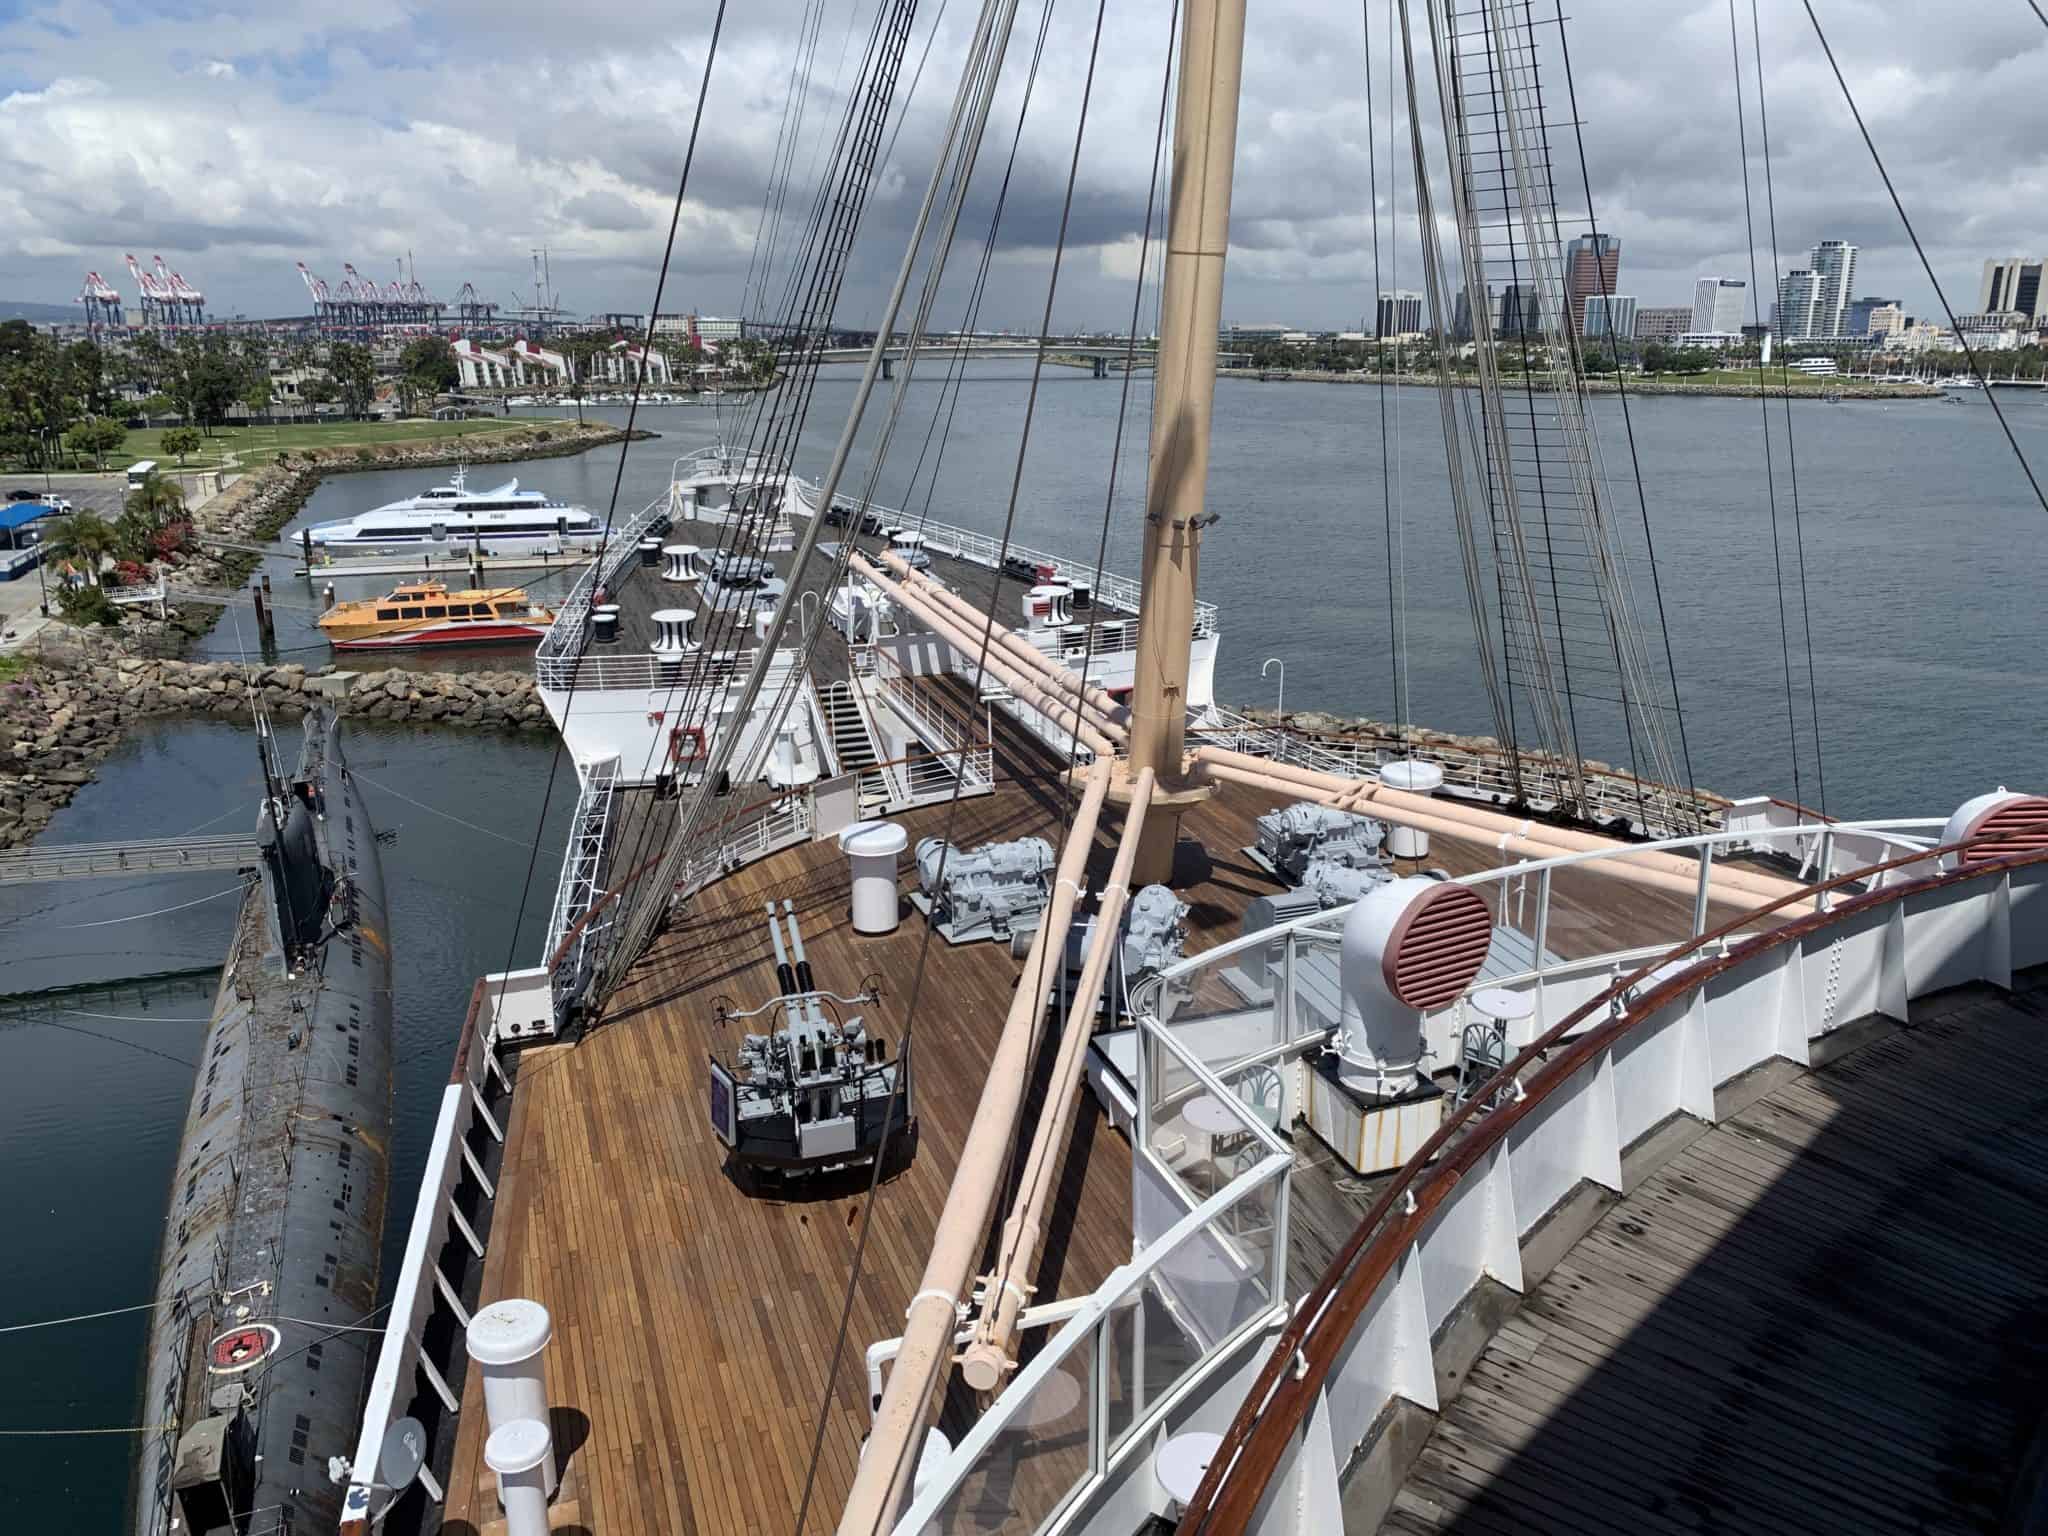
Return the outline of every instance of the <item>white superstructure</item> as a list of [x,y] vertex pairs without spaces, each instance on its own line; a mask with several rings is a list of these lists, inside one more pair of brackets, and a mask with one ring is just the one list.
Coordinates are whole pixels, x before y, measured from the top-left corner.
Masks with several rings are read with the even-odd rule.
[[517,479],[486,491],[471,491],[460,468],[452,483],[376,507],[353,517],[314,525],[308,532],[312,542],[330,552],[376,552],[394,549],[480,546],[490,554],[577,552],[595,548],[604,540],[605,522],[585,509],[531,489],[522,490]]

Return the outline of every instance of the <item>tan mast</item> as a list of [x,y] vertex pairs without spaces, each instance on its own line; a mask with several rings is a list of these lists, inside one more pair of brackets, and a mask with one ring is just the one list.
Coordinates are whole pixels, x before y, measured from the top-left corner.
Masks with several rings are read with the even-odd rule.
[[1194,0],[1185,7],[1150,458],[1138,641],[1132,702],[1130,773],[1150,767],[1158,784],[1133,873],[1139,884],[1167,881],[1181,819],[1177,810],[1205,792],[1186,784],[1183,761],[1186,703],[1201,528],[1204,522],[1218,338],[1229,228],[1245,22],[1245,0]]

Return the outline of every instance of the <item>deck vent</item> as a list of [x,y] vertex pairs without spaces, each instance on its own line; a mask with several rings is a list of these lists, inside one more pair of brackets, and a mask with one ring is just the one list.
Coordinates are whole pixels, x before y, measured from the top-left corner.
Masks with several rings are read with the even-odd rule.
[[1981,845],[1946,858],[1945,868],[1970,868],[2018,855],[2048,851],[2048,798],[2020,794],[2001,790],[1969,800],[1953,814],[1943,830],[1941,842],[1950,844],[1971,839],[1992,839]]
[[1353,1091],[1381,1099],[1407,1094],[1418,1086],[1424,1045],[1422,1013],[1449,1004],[1463,994],[1479,972],[1492,938],[1492,919],[1483,901],[1468,887],[1412,876],[1383,884],[1358,901],[1345,922],[1341,953],[1343,1013],[1338,1044],[1341,1078]]

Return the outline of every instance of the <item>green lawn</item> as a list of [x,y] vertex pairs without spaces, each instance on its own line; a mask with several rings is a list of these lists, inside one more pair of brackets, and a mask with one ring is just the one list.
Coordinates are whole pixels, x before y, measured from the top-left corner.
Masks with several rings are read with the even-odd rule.
[[[453,421],[409,420],[393,422],[360,422],[338,421],[284,424],[273,427],[230,427],[214,431],[199,451],[189,457],[186,468],[215,467],[227,453],[237,455],[246,466],[266,462],[280,452],[300,453],[307,450],[495,435],[542,426],[559,427],[563,422],[522,417]],[[157,459],[167,467],[175,467],[175,459],[161,450],[161,429],[130,431],[121,453],[109,456],[109,467],[121,467],[145,459]]]

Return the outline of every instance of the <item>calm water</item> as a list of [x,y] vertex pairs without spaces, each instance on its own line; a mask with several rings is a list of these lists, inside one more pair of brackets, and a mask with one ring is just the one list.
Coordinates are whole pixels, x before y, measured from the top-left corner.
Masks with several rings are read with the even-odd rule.
[[[1793,407],[1828,804],[1838,814],[1883,815],[1946,809],[1985,786],[2043,781],[2036,711],[2013,706],[2048,647],[2048,621],[2036,596],[2042,519],[1982,398],[1963,404],[1802,403]],[[1223,610],[1219,695],[1227,702],[1271,703],[1266,657],[1285,660],[1288,708],[1393,715],[1378,392],[1367,388],[1221,382],[1210,503],[1224,518],[1206,537],[1201,587]],[[0,1021],[1,1325],[147,1299],[170,1164],[212,983],[202,978],[150,998],[148,1022],[47,1012],[42,1023]],[[347,737],[379,824],[401,832],[386,861],[398,948],[397,1163],[386,1263],[398,1252],[435,1100],[472,981],[513,952],[528,833],[539,817],[553,741],[358,724]],[[1729,793],[1793,791],[1758,406],[1751,400],[1632,401],[1697,781]],[[0,894],[0,970],[10,991],[219,963],[234,905],[223,876]],[[1387,394],[1396,459],[1412,716],[1436,727],[1490,730],[1452,538],[1435,401],[1425,390]],[[80,841],[222,827],[248,816],[257,776],[246,730],[197,721],[140,730],[50,828],[46,841]],[[1010,364],[976,366],[944,446],[909,484],[939,386],[914,383],[878,499],[920,508],[938,460],[932,517],[999,532],[1008,498],[1029,371]],[[1018,509],[1019,540],[1076,554],[1092,552],[1102,522],[1120,384],[1053,369],[1042,384]],[[134,1424],[143,1323],[134,1316],[0,1338],[0,1375],[16,1383],[3,1428]],[[113,1529],[124,1496],[129,1448],[120,1437],[0,1441],[0,1529]],[[642,416],[662,437],[628,454],[619,504],[635,509],[665,492],[671,459],[719,437],[713,411],[660,408]],[[596,507],[609,501],[619,450],[476,472],[481,484],[512,477]],[[1110,541],[1111,567],[1134,573],[1148,382],[1134,386]],[[574,781],[563,767],[515,952],[523,962],[537,950]],[[341,475],[322,486],[304,517],[339,517],[422,488],[434,474]],[[283,659],[324,660],[310,625],[318,593],[274,574]],[[852,390],[851,369],[821,384],[799,468],[820,474]],[[2000,399],[2038,467],[2048,472],[2048,400],[2011,394]],[[1597,402],[1610,472],[1629,476],[1617,402]],[[1801,792],[1815,799],[1814,751],[1801,692]],[[209,640],[212,655],[239,653],[232,621]],[[464,657],[458,665],[523,665],[516,653]],[[360,580],[340,596],[374,595],[384,584]]]

